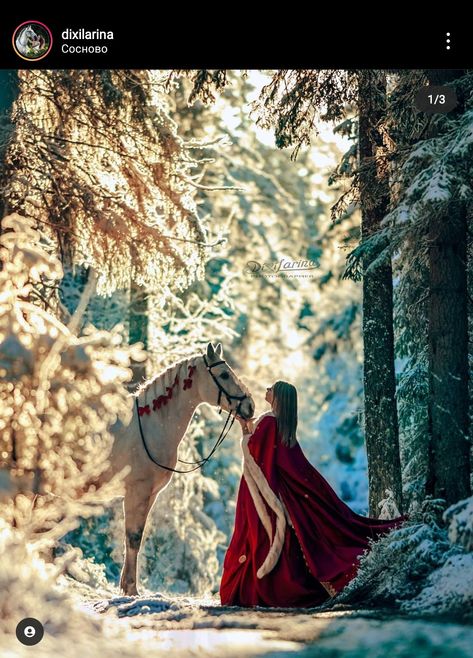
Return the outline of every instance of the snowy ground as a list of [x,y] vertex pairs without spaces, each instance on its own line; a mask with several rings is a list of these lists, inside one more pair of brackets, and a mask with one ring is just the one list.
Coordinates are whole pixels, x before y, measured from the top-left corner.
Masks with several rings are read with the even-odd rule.
[[82,638],[87,645],[79,647],[65,637],[45,634],[43,641],[33,649],[16,645],[2,652],[2,658],[15,658],[33,654],[41,658],[57,655],[93,658],[111,655],[139,658],[164,653],[167,658],[190,658],[194,656],[214,658],[234,658],[300,656],[304,658],[314,656],[361,658],[401,657],[412,658],[473,657],[473,626],[425,617],[413,617],[390,610],[350,609],[340,607],[332,611],[257,608],[251,609],[220,606],[216,597],[198,598],[148,593],[139,597],[121,597],[103,590],[104,598],[97,599],[97,592],[64,576],[63,586],[73,591],[78,614],[84,614],[96,625],[101,626],[101,634],[96,638]]
[[[240,608],[220,606],[216,596],[196,597],[141,587],[140,597],[121,597],[115,585],[106,578],[104,565],[83,557],[79,548],[57,557],[55,564],[45,564],[33,547],[26,544],[22,534],[5,525],[0,535],[2,566],[0,570],[0,658],[25,658],[34,654],[35,658],[142,658],[165,654],[167,658],[232,658],[309,656],[363,658],[419,658],[436,657],[473,658],[473,609],[472,498],[461,502],[445,513],[449,528],[441,528],[435,523],[413,522],[387,535],[374,544],[363,560],[358,576],[330,604],[311,609]],[[22,646],[15,637],[16,623],[26,617],[36,617],[45,627],[44,639],[33,648]]]
[[[307,656],[318,655],[334,657],[339,655],[368,658],[391,656],[419,657],[428,656],[473,656],[473,628],[469,626],[403,618],[391,618],[389,611],[360,610],[354,611],[336,611],[324,613],[276,609],[271,610],[259,609],[224,608],[206,601],[178,601],[167,611],[151,614],[152,602],[146,599],[141,603],[133,602],[136,617],[122,617],[120,621],[128,626],[128,636],[131,642],[150,642],[170,656],[190,655],[243,658],[262,655],[281,656]],[[119,603],[117,609],[123,613],[127,604]],[[146,615],[138,613],[144,608],[150,608]]]

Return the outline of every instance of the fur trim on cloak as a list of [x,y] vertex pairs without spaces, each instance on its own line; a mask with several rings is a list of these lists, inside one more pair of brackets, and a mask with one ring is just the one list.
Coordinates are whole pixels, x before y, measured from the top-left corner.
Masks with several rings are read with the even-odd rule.
[[[264,561],[257,571],[257,577],[261,579],[270,572],[278,562],[284,543],[286,527],[286,512],[285,507],[280,499],[271,488],[264,474],[249,451],[248,442],[251,434],[244,434],[241,440],[241,445],[243,453],[243,473],[259,517],[268,535],[270,545],[270,549]],[[272,509],[276,516],[276,531],[273,539],[271,520],[266,508],[265,503]],[[271,411],[259,416],[255,424],[255,429],[261,419],[268,415],[273,415]]]

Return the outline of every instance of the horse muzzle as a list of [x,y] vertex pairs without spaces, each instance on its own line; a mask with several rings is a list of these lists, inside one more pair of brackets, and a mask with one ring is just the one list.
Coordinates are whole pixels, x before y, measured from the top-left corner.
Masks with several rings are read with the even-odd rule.
[[254,414],[255,410],[255,404],[251,398],[248,397],[241,401],[240,409],[240,413],[239,411],[240,416],[246,420],[252,418]]

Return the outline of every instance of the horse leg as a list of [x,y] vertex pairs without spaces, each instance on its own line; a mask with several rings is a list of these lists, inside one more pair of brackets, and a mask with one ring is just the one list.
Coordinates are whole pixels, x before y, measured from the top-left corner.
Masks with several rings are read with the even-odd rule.
[[120,585],[120,592],[128,596],[133,596],[138,595],[137,586],[137,561],[148,514],[156,496],[148,491],[143,496],[143,492],[127,490],[124,499],[125,533],[125,549],[124,562],[121,574]]

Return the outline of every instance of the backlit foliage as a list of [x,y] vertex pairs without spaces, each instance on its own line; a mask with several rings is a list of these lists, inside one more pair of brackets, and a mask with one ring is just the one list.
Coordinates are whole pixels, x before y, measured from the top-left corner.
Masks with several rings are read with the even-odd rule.
[[177,127],[169,116],[166,97],[163,91],[163,75],[152,71],[59,70],[55,71],[26,70],[19,72],[19,94],[13,108],[12,119],[15,129],[7,149],[5,165],[6,199],[10,210],[32,218],[49,234],[56,239],[63,258],[68,255],[73,262],[94,267],[99,274],[97,292],[106,293],[128,286],[131,278],[138,284],[161,289],[165,294],[169,287],[182,291],[193,279],[203,276],[202,264],[205,253],[205,233],[195,206],[192,172],[198,165],[177,133]]
[[[0,257],[3,267],[0,273],[0,470],[2,490],[2,514],[17,526],[31,525],[32,530],[42,528],[61,514],[67,516],[73,508],[75,513],[86,513],[83,497],[94,480],[104,469],[111,444],[108,427],[119,416],[125,420],[131,414],[131,403],[123,383],[131,378],[130,358],[142,359],[140,346],[121,345],[120,331],[97,331],[90,325],[78,339],[71,330],[73,321],[68,328],[47,311],[27,301],[32,286],[41,279],[55,280],[62,275],[60,262],[44,250],[32,221],[15,214],[3,218]],[[40,493],[33,507],[41,512],[34,519],[32,497]]]

